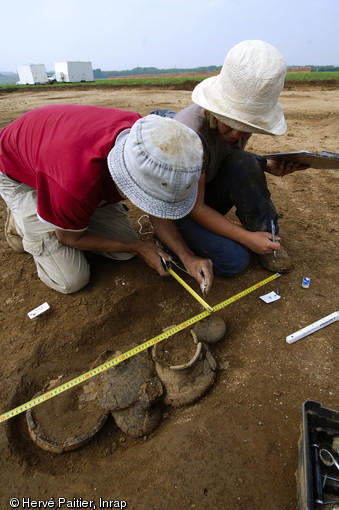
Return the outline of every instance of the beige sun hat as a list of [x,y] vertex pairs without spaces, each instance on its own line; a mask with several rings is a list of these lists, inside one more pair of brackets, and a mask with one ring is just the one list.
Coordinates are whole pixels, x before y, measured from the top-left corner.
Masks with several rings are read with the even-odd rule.
[[212,113],[217,119],[235,129],[246,132],[277,135],[283,135],[287,128],[283,111],[279,98],[284,83],[287,67],[283,56],[276,48],[266,42],[258,40],[246,40],[236,45],[228,52],[223,66],[219,75],[204,80],[195,87],[192,94],[192,98],[194,102]]

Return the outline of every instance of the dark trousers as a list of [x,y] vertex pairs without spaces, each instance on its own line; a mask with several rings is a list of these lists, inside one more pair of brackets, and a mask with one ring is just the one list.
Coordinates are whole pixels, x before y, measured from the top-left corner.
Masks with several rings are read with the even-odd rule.
[[[238,149],[225,159],[219,169],[214,179],[205,185],[205,203],[223,215],[227,214],[231,208],[235,206],[236,214],[243,226],[250,231],[271,231],[271,220],[274,220],[278,233],[278,216],[268,189],[265,175],[266,159],[259,156]],[[245,269],[249,262],[249,255],[246,247],[232,240],[214,233],[204,228],[191,219],[189,215],[175,222],[186,243],[195,254],[212,260],[214,272],[218,274],[234,275]]]

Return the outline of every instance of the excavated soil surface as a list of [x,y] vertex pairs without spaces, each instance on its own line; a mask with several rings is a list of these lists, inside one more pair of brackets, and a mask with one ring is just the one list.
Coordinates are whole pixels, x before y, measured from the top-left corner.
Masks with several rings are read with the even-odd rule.
[[[307,400],[319,401],[324,407],[338,410],[338,323],[329,326],[291,345],[286,343],[286,336],[338,310],[338,171],[309,169],[283,178],[268,177],[270,190],[280,215],[282,243],[294,260],[294,270],[280,278],[281,300],[267,305],[259,297],[277,288],[274,281],[246,295],[217,312],[227,325],[225,339],[209,347],[218,364],[216,382],[196,404],[180,408],[164,407],[161,425],[148,437],[133,440],[117,428],[111,415],[95,438],[79,449],[59,455],[42,450],[30,439],[24,412],[0,425],[0,440],[2,471],[0,483],[0,509],[10,508],[10,498],[18,498],[19,507],[36,502],[55,502],[55,508],[85,508],[84,503],[92,501],[99,509],[103,498],[116,507],[126,500],[129,509],[147,510],[208,509],[232,509],[288,510],[297,508],[298,443],[302,420],[302,405]],[[183,322],[201,312],[201,306],[173,277],[161,278],[138,258],[125,262],[114,262],[98,257],[91,258],[92,276],[89,286],[74,295],[61,295],[46,287],[37,277],[33,260],[29,255],[13,253],[4,239],[5,204],[0,201],[1,311],[0,414],[26,402],[51,380],[68,373],[85,373],[104,350],[116,351],[122,346],[143,342],[161,333],[165,327]],[[298,84],[284,89],[281,97],[289,129],[283,137],[253,136],[249,149],[260,154],[300,150],[338,152],[339,90],[326,84],[311,88]],[[190,90],[144,89],[59,89],[51,88],[1,93],[0,129],[29,109],[52,103],[89,104],[133,110],[143,115],[156,108],[181,109],[191,103]],[[207,301],[213,307],[270,276],[253,254],[249,268],[234,278],[216,277]],[[28,318],[27,313],[46,301],[51,309],[33,321]],[[142,212],[130,204],[130,214],[136,229]],[[301,288],[304,275],[312,279],[309,289]],[[180,274],[197,292],[197,285],[187,274]],[[180,342],[180,334],[172,336],[173,345]],[[152,240],[152,234],[140,235],[141,239]]]

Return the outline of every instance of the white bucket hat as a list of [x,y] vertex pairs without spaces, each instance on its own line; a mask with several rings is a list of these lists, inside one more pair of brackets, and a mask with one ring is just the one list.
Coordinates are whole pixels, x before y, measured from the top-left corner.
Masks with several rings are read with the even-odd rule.
[[152,114],[138,120],[130,130],[123,131],[117,138],[114,146],[108,156],[108,166],[113,179],[118,187],[134,205],[147,213],[161,218],[178,219],[187,215],[192,209],[195,203],[197,195],[198,183],[201,173],[203,158],[203,152],[202,143],[199,137],[194,131],[178,121]]
[[192,94],[192,98],[195,103],[214,114],[217,119],[234,129],[247,132],[277,135],[283,135],[287,129],[282,106],[278,98],[284,85],[287,67],[283,56],[275,47],[263,41],[257,40],[246,40],[236,45],[228,52],[223,66],[219,75],[204,80],[195,87]]

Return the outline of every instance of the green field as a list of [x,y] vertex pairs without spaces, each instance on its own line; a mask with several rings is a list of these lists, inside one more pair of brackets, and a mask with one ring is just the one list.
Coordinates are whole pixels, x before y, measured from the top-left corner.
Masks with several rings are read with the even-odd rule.
[[[206,75],[204,76],[194,76],[162,77],[138,78],[104,79],[92,82],[80,83],[54,83],[51,85],[11,85],[5,84],[0,81],[0,89],[6,88],[7,90],[39,88],[80,87],[101,87],[101,88],[133,86],[133,87],[150,86],[165,86],[163,87],[180,86],[182,83],[184,88],[187,88],[187,84],[191,86],[206,79]],[[310,73],[288,73],[286,76],[286,82],[293,81],[304,82],[313,81],[331,81],[335,82],[339,80],[339,72],[312,72]]]
[[313,72],[309,73],[287,73],[286,77],[286,81],[291,81],[296,80],[300,81],[317,80],[339,80],[339,72]]

